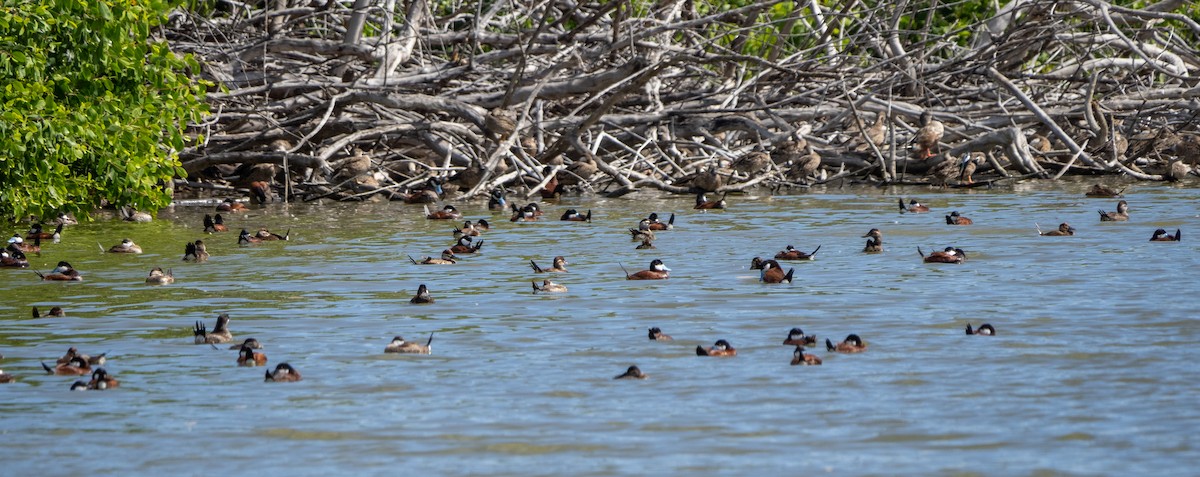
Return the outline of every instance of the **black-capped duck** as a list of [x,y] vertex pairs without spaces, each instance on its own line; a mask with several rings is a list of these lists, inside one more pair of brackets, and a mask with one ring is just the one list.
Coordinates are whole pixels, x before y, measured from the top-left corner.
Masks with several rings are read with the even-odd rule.
[[704,210],[711,209],[724,209],[727,207],[727,203],[725,199],[725,194],[722,194],[720,199],[713,201],[709,201],[704,192],[699,192],[696,197],[694,209]]
[[923,159],[936,155],[940,149],[939,142],[944,134],[945,127],[943,123],[935,119],[930,111],[924,111],[920,117],[920,122],[921,128],[916,131],[911,141],[914,143],[918,158]]
[[909,204],[905,204],[902,198],[899,198],[899,204],[900,212],[902,213],[906,212],[913,213],[926,213],[930,211],[929,207],[920,203],[914,199],[910,199]]
[[88,386],[88,382],[80,380],[76,380],[70,387],[70,391],[87,391],[89,390]]
[[763,262],[760,274],[760,280],[765,283],[792,283],[794,268],[790,269],[785,273],[779,263],[774,260],[768,260]]
[[675,217],[675,213],[672,213],[667,223],[664,223],[659,220],[657,213],[651,213],[648,217],[639,223],[639,229],[643,230],[660,231],[673,229],[673,225]]
[[662,332],[662,330],[658,327],[653,327],[648,329],[648,339],[655,341],[673,341],[672,337]]
[[406,191],[397,195],[399,199],[408,204],[413,204],[420,203],[424,204],[437,203],[444,191],[442,187],[442,180],[436,177],[432,177],[427,180],[425,184],[415,188]]
[[793,353],[793,357],[790,363],[792,365],[821,365],[823,360],[815,355],[806,353],[803,346],[796,346],[796,347]]
[[727,340],[722,339],[715,342],[713,346],[706,349],[701,346],[696,346],[696,355],[701,356],[726,357],[736,356],[737,352],[730,344]]
[[0,384],[9,383],[14,382],[16,378],[14,375],[5,373],[3,370],[0,370]]
[[239,235],[238,242],[239,246],[245,246],[251,244],[255,244],[260,243],[264,240],[250,234],[246,229],[242,229]]
[[55,375],[67,375],[80,376],[90,374],[92,369],[89,363],[83,358],[77,356],[64,363],[58,364],[54,367],[49,366],[43,362],[41,364],[43,368],[48,374]]
[[1103,221],[1126,221],[1129,219],[1128,204],[1125,200],[1118,201],[1116,212],[1107,212],[1103,210],[1099,210],[1100,220]]
[[240,347],[237,359],[237,364],[240,366],[265,366],[268,360],[266,354],[254,352],[253,348],[243,346]]
[[23,252],[5,249],[0,251],[0,267],[17,268],[29,268],[29,263],[27,258]]
[[24,254],[34,253],[34,254],[42,252],[40,246],[41,242],[41,238],[34,238],[32,244],[28,243],[18,234],[14,234],[7,242],[6,250],[14,252],[20,252]]
[[273,372],[269,370],[265,372],[265,381],[270,382],[292,382],[301,381],[301,374],[288,363],[280,363],[275,368]]
[[564,285],[554,283],[549,280],[543,280],[543,283],[539,286],[536,281],[532,282],[533,293],[536,294],[540,292],[543,293],[564,293],[568,291]]
[[516,204],[511,204],[512,214],[510,221],[514,222],[537,221],[544,213],[536,202],[533,202],[519,208]]
[[42,280],[51,281],[82,281],[83,279],[79,272],[72,267],[67,261],[59,261],[56,268],[46,274],[36,271],[35,272]]
[[228,231],[228,227],[224,223],[222,214],[216,214],[215,218],[208,214],[205,214],[203,221],[205,233],[215,233]]
[[475,237],[481,235],[483,231],[476,228],[472,221],[468,220],[464,222],[463,227],[454,228],[453,232],[453,236],[457,239],[463,236],[470,236]]
[[923,252],[918,246],[918,253],[922,256],[925,263],[962,263],[967,259],[965,252],[961,249],[951,247],[947,247],[942,251],[936,251],[927,256]]
[[153,285],[165,285],[174,283],[175,279],[173,276],[173,272],[169,269],[165,271],[160,267],[154,267],[149,273],[145,281],[146,284]]
[[655,259],[650,262],[649,269],[630,274],[624,269],[623,265],[621,266],[627,277],[627,280],[646,280],[667,279],[671,270],[665,266],[663,262],[659,259]]
[[[629,229],[633,241],[641,241],[645,242],[648,241],[652,242],[656,239],[654,232],[648,229],[644,229],[640,228],[633,228]],[[649,219],[642,219],[642,222],[647,222]]]
[[426,218],[432,220],[458,220],[463,218],[462,214],[452,205],[446,205],[440,210],[431,212],[427,206],[424,207]]
[[629,366],[626,371],[622,374],[615,376],[614,379],[645,379],[649,376],[643,373],[636,365],[632,366]]
[[185,245],[185,254],[183,257],[183,261],[189,261],[199,263],[205,262],[210,257],[202,240],[195,240],[194,242],[190,242]]
[[94,365],[98,366],[106,363],[106,357],[107,353],[103,353],[93,356],[79,353],[75,347],[70,347],[64,355],[56,360],[56,364],[65,364],[70,362],[74,358],[80,358],[86,361],[90,365]]
[[492,190],[489,196],[488,207],[489,210],[504,210],[508,208],[504,189],[499,187]]
[[783,343],[783,345],[794,345],[799,346],[810,345],[814,345],[817,343],[817,339],[816,335],[807,335],[801,330],[803,329],[797,327],[790,330],[787,337]]
[[1166,242],[1176,242],[1181,240],[1181,233],[1180,229],[1177,229],[1174,235],[1169,235],[1165,229],[1160,228],[1155,230],[1149,241]]
[[810,253],[805,253],[795,248],[791,245],[787,245],[785,250],[777,253],[774,257],[777,260],[815,260],[815,254],[819,251],[821,247],[820,245]]
[[538,273],[559,272],[567,272],[565,265],[568,263],[563,256],[556,256],[553,260],[553,266],[550,268],[541,268],[532,260],[530,260],[530,265],[534,272]]
[[218,212],[229,212],[236,211],[240,212],[248,210],[246,205],[231,198],[226,198],[214,208]]
[[227,343],[233,339],[231,332],[227,329],[230,318],[227,313],[222,313],[217,318],[216,324],[213,331],[207,331],[205,324],[201,321],[196,321],[194,331],[194,342],[197,344],[214,344]]
[[477,253],[484,243],[483,239],[474,244],[471,236],[464,236],[459,238],[456,244],[449,249],[454,254],[472,254]]
[[1094,184],[1084,195],[1088,197],[1103,198],[1110,198],[1121,197],[1123,190],[1116,190],[1100,184]]
[[255,338],[247,338],[241,343],[236,343],[230,346],[228,349],[240,349],[243,347],[247,347],[253,349],[262,349],[265,347]]
[[[1073,236],[1075,232],[1074,228],[1065,222],[1060,224],[1056,230],[1046,231],[1048,232],[1042,232],[1038,226],[1039,235],[1044,236]],[[1035,228],[1037,225],[1035,223]]]
[[108,249],[108,253],[120,253],[139,254],[143,253],[142,248],[128,238],[124,238],[120,243],[113,246]]
[[588,210],[586,214],[581,214],[575,209],[569,209],[560,217],[560,221],[589,222],[591,222],[592,218],[591,210]]
[[424,265],[448,265],[457,263],[455,254],[449,249],[445,249],[441,254],[440,258],[435,258],[427,256],[423,260],[419,261],[409,256],[410,260],[413,264]]
[[876,228],[873,228],[866,234],[861,237],[866,238],[868,239],[863,250],[864,253],[877,253],[883,251],[882,242],[882,235],[880,230]]
[[551,166],[545,166],[542,172],[543,176],[548,176],[544,186],[538,191],[543,199],[553,199],[559,197],[564,191],[564,185],[559,182],[557,175],[558,171]]
[[424,284],[420,284],[417,291],[416,295],[411,298],[410,303],[415,304],[423,304],[434,303],[434,298],[430,294],[426,285]]
[[972,225],[973,221],[965,216],[961,216],[958,211],[954,211],[950,214],[945,216],[946,223],[950,225]]
[[287,230],[284,235],[278,235],[280,234],[270,232],[267,228],[264,227],[259,229],[255,236],[259,239],[263,241],[272,241],[276,240],[285,241],[289,240],[290,236],[290,229]]
[[993,326],[987,323],[980,325],[977,329],[973,329],[970,323],[968,323],[965,330],[965,335],[973,335],[994,336],[996,332]]
[[105,390],[119,387],[119,381],[115,378],[109,375],[104,368],[96,368],[92,373],[92,377],[86,388],[90,390]]
[[64,317],[66,316],[64,311],[61,307],[57,306],[52,307],[46,314],[42,314],[38,308],[35,305],[32,309],[32,318],[55,317]]
[[831,352],[852,353],[858,353],[866,350],[867,346],[857,334],[850,334],[841,342],[834,345],[827,337],[826,342],[827,350]]
[[638,250],[650,249],[654,249],[656,248],[650,238],[647,237],[642,239],[642,243],[634,248]]
[[44,232],[43,228],[43,224],[39,223],[33,225],[25,237],[27,239],[51,240],[57,243],[61,238],[63,228],[63,224],[59,223],[53,232]]
[[475,222],[474,227],[477,230],[481,232],[486,232],[490,229],[490,225],[486,219],[480,219]]
[[406,342],[402,336],[395,336],[391,342],[385,348],[385,353],[420,354],[431,354],[432,350],[431,344],[433,337],[433,333],[431,333],[427,341],[424,345],[416,342]]

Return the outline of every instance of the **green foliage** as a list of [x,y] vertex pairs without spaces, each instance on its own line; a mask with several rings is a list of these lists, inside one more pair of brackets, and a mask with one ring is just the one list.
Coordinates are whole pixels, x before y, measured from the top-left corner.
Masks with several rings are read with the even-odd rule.
[[193,58],[175,56],[163,41],[150,41],[151,28],[161,23],[171,6],[164,0],[25,0],[2,2],[0,16],[0,217],[12,220],[31,215],[43,217],[58,211],[84,214],[106,201],[150,211],[169,204],[170,198],[159,184],[184,173],[176,155],[188,141],[184,128],[188,122],[198,120],[206,110],[203,100],[203,86],[186,75],[199,69]]

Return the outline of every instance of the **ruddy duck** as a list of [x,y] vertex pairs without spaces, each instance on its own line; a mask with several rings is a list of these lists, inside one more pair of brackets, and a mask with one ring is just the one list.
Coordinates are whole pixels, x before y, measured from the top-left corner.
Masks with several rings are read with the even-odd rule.
[[426,257],[420,262],[409,256],[410,260],[413,264],[426,265],[432,264],[443,265],[455,264],[457,262],[455,254],[449,249],[445,249],[441,254],[440,258]]
[[215,209],[218,212],[244,211],[249,210],[245,204],[236,201],[232,198],[226,198],[224,201],[218,204]]
[[565,265],[568,263],[563,256],[556,256],[553,260],[553,267],[546,269],[540,267],[532,260],[530,260],[530,264],[533,271],[537,273],[558,272],[567,272]]
[[44,240],[48,239],[53,240],[55,244],[60,241],[63,228],[63,224],[60,222],[52,233],[43,232],[43,224],[39,223],[33,225],[25,237],[27,239],[35,239]]
[[778,262],[774,260],[766,260],[763,264],[760,274],[760,280],[765,283],[792,283],[794,268],[788,270],[785,275],[782,268]]
[[125,238],[118,244],[111,247],[108,251],[110,253],[122,253],[139,254],[143,253],[142,248],[136,244],[129,238]]
[[5,249],[0,251],[0,266],[12,268],[27,268],[30,266],[24,252]]
[[1150,240],[1151,241],[1158,241],[1162,242],[1173,241],[1181,241],[1181,233],[1180,229],[1177,229],[1174,235],[1168,235],[1165,229],[1160,228],[1155,230]]
[[228,231],[228,227],[224,223],[222,214],[216,214],[215,219],[210,214],[205,214],[204,221],[203,221],[205,233],[210,233],[224,232]]
[[398,194],[399,198],[404,202],[408,204],[413,204],[420,203],[425,204],[437,202],[444,191],[441,184],[442,180],[436,177],[431,177],[425,184],[417,188]]
[[563,285],[554,283],[549,280],[543,280],[543,284],[539,286],[536,281],[532,282],[533,293],[535,294],[540,292],[545,293],[566,293],[568,288]]
[[942,251],[934,251],[927,257],[918,246],[918,253],[922,256],[925,263],[954,263],[956,264],[964,262],[967,258],[965,252],[961,249],[951,247],[947,247]]
[[242,229],[239,235],[238,244],[241,246],[245,246],[251,244],[255,244],[260,243],[264,240],[250,234],[246,229]]
[[15,380],[15,375],[5,373],[3,370],[0,370],[0,384],[14,382]]
[[850,334],[841,342],[835,345],[827,338],[826,341],[827,350],[831,352],[852,353],[858,353],[866,350],[867,346],[857,334]]
[[623,374],[615,376],[614,379],[645,379],[649,376],[643,373],[636,365],[627,367],[629,368]]
[[214,344],[227,343],[233,339],[231,332],[227,329],[230,318],[227,313],[223,313],[218,316],[214,330],[210,332],[207,331],[205,324],[201,321],[196,321],[194,331],[194,342],[197,344]]
[[[652,242],[656,238],[654,232],[648,229],[644,229],[640,228],[634,229],[629,229],[632,237],[633,241],[641,241],[645,242],[648,241]],[[642,219],[642,222],[647,222],[649,219]]]
[[424,208],[427,219],[434,220],[459,220],[463,218],[462,214],[452,205],[446,205],[440,210],[431,212],[427,204]]
[[820,244],[813,252],[807,254],[799,250],[795,249],[792,245],[787,245],[785,250],[777,253],[774,257],[777,260],[815,260],[815,255],[821,248]]
[[1107,198],[1121,197],[1122,193],[1124,189],[1118,191],[1100,184],[1094,184],[1089,191],[1084,194],[1088,197]]
[[1067,223],[1061,223],[1057,229],[1050,231],[1042,233],[1039,226],[1038,231],[1041,236],[1073,236],[1076,230]]
[[651,213],[648,217],[639,223],[639,229],[643,230],[660,231],[673,229],[673,225],[675,217],[675,213],[672,213],[667,223],[660,222],[657,213]]
[[240,347],[237,362],[238,366],[265,366],[268,360],[266,354],[253,352],[253,348],[244,345]]
[[711,209],[726,209],[727,205],[725,198],[725,194],[723,194],[719,200],[713,201],[709,201],[704,192],[699,192],[696,197],[694,209],[702,210]]
[[492,190],[489,197],[488,206],[488,210],[503,210],[507,209],[507,202],[504,189],[499,187]]
[[433,333],[431,333],[425,345],[418,343],[405,341],[403,337],[399,336],[395,336],[392,341],[385,348],[385,353],[420,354],[431,354],[432,350],[431,344],[433,337]]
[[41,364],[43,368],[48,374],[55,375],[69,375],[80,376],[90,374],[92,370],[90,364],[81,357],[77,356],[70,359],[68,362],[60,364],[54,367],[49,366],[43,362]]
[[930,211],[930,208],[918,202],[914,199],[910,199],[910,203],[906,206],[902,198],[899,199],[899,206],[901,213],[907,212],[912,213],[926,213]]
[[722,339],[715,342],[713,346],[706,349],[701,346],[696,346],[696,354],[699,356],[727,357],[736,356],[737,352],[726,340]]
[[512,214],[510,221],[515,222],[532,221],[536,221],[539,217],[544,215],[544,213],[536,202],[527,204],[525,207],[518,208],[516,204],[511,204]]
[[270,382],[294,382],[302,380],[299,372],[287,363],[280,363],[275,368],[273,372],[269,370],[265,372],[265,381]]
[[55,317],[64,317],[66,316],[64,311],[61,307],[57,306],[52,307],[48,313],[42,314],[39,310],[35,305],[32,309],[32,318]]
[[161,267],[154,267],[149,273],[145,281],[146,284],[153,285],[159,285],[172,284],[175,280],[172,272],[169,268],[165,273]]
[[1125,200],[1118,201],[1116,212],[1110,213],[1103,210],[1099,210],[1100,218],[1101,221],[1125,221],[1129,220],[1128,205]]
[[77,357],[83,359],[90,365],[94,365],[98,366],[106,363],[106,357],[107,353],[102,353],[96,356],[92,356],[85,354],[80,354],[75,347],[70,347],[64,355],[56,360],[56,364],[64,364],[69,363],[72,359]]
[[621,268],[626,272],[627,280],[644,280],[665,279],[669,278],[670,269],[666,267],[662,261],[658,259],[655,259],[650,262],[650,267],[649,269],[630,274],[624,268],[622,264]]
[[653,249],[657,248],[653,245],[651,238],[643,238],[642,243],[635,247],[635,249],[639,250],[649,249]]
[[882,235],[880,229],[874,228],[862,237],[868,239],[863,250],[864,253],[877,253],[883,251],[882,244]]
[[202,240],[195,240],[197,241],[187,243],[185,246],[185,254],[182,261],[189,261],[199,263],[205,262],[210,257]]
[[823,360],[815,355],[806,353],[804,347],[797,345],[793,353],[793,357],[790,363],[792,365],[821,365]]
[[797,327],[790,330],[787,337],[783,343],[783,345],[794,345],[798,346],[813,345],[817,344],[817,339],[816,335],[807,335],[801,330],[803,329]]
[[964,332],[968,335],[975,335],[994,336],[996,333],[996,331],[992,325],[986,323],[981,325],[977,329],[973,329],[970,323],[968,323]]
[[466,220],[461,228],[454,228],[453,232],[453,236],[457,239],[463,236],[470,236],[475,237],[481,235],[483,231],[476,228],[470,220]]
[[932,112],[928,111],[924,111],[920,117],[921,128],[916,131],[911,141],[915,144],[918,158],[925,159],[936,155],[940,150],[939,143],[944,133],[945,127],[943,123],[933,118]]
[[87,382],[81,380],[77,380],[69,387],[70,391],[85,391],[89,390]]
[[483,239],[473,244],[473,239],[469,236],[464,236],[459,238],[456,244],[449,249],[454,254],[472,254],[477,253],[484,243]]
[[950,225],[972,225],[973,221],[965,216],[961,216],[958,211],[954,211],[950,214],[945,216],[946,223]]
[[92,377],[86,388],[90,390],[102,390],[111,389],[119,387],[119,381],[115,378],[111,377],[104,368],[96,368],[92,373]]
[[582,214],[578,213],[576,209],[569,209],[560,217],[560,221],[590,222],[591,222],[592,218],[591,210],[588,210],[586,214]]
[[82,281],[83,279],[79,272],[72,267],[67,261],[60,261],[55,269],[45,274],[35,271],[35,272],[42,280],[51,281]]
[[250,199],[252,203],[262,204],[271,203],[274,199],[273,194],[270,187],[270,183],[266,181],[254,181],[250,183],[248,188],[251,195]]
[[425,284],[420,284],[417,291],[416,295],[410,300],[410,303],[415,304],[423,304],[434,303],[434,298],[430,294]]
[[557,177],[557,170],[550,166],[546,166],[543,170],[543,176],[549,176],[544,186],[538,191],[543,199],[553,199],[561,196],[565,189],[564,185],[560,183]]
[[287,230],[284,235],[280,235],[275,233],[270,232],[267,228],[263,227],[256,233],[255,237],[263,241],[269,241],[278,240],[285,241],[289,240],[290,236],[290,229]]
[[39,238],[33,238],[33,244],[26,243],[18,234],[14,234],[7,242],[6,250],[13,252],[20,252],[24,254],[35,253],[40,253],[41,251],[40,247],[41,239]]
[[659,327],[653,327],[648,329],[648,336],[650,340],[657,341],[673,341],[672,337],[663,333]]
[[236,343],[230,346],[228,349],[239,349],[239,350],[243,347],[247,347],[253,349],[264,349],[264,346],[255,338],[247,338],[241,343]]

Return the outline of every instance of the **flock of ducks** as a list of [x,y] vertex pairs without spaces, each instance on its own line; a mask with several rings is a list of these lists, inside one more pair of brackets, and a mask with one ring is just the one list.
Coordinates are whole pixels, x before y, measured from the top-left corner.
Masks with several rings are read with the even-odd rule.
[[[119,381],[105,370],[106,355],[87,356],[73,347],[52,366],[41,363],[47,374],[70,376],[91,376],[89,381],[78,380],[70,386],[70,390],[105,390],[119,387]],[[485,218],[474,222],[467,220],[454,230],[455,244],[443,251],[440,258],[426,257],[420,260],[408,256],[413,265],[454,265],[465,255],[479,253],[484,240],[475,240],[491,228]],[[0,254],[0,266],[10,268],[28,268],[27,253],[41,253],[41,240],[61,241],[65,220],[61,220],[53,233],[46,233],[42,224],[35,225],[25,234],[14,234]],[[821,247],[805,252],[789,245],[770,259],[752,258],[750,268],[759,271],[759,281],[772,284],[792,282],[794,267],[785,271],[780,261],[814,260]],[[674,213],[664,222],[653,212],[629,230],[632,239],[640,243],[636,249],[652,249],[657,232],[673,230],[675,222]],[[212,346],[233,343],[228,314],[220,314],[211,332],[201,320],[193,326],[193,343]],[[794,347],[791,365],[822,365],[822,358],[807,352],[806,347],[818,345],[817,337],[793,327],[782,344]],[[535,201],[523,207],[508,203],[501,189],[492,192],[488,207],[493,210],[510,210],[512,222],[544,220],[544,213]],[[259,341],[253,337],[228,347],[238,350],[236,361],[237,366],[267,366],[268,360]],[[411,342],[398,335],[384,348],[384,353],[431,354],[433,337],[431,333],[426,343]],[[926,254],[919,246],[917,250],[924,262],[961,264],[967,260],[967,252],[951,246]],[[652,259],[646,269],[631,273],[621,264],[627,280],[663,280],[669,278],[671,270],[659,259]],[[850,334],[840,342],[824,341],[827,353],[860,353],[867,350],[868,344],[857,334]],[[265,242],[290,240],[290,232],[280,235],[261,227],[254,235],[242,228],[238,238],[238,245],[249,246]],[[42,281],[83,281],[82,275],[67,262],[61,260],[55,269],[45,273],[34,271]],[[267,369],[264,379],[269,382],[293,382],[301,380],[301,373],[285,361]],[[738,352],[727,339],[719,339],[710,347],[696,346],[695,355],[710,357],[734,357]],[[532,259],[528,264],[534,273],[548,275],[567,274],[569,262],[564,256],[556,256],[545,269]],[[209,256],[203,240],[185,243],[183,261],[204,262]],[[451,204],[433,212],[425,206],[425,217],[430,220],[463,220],[463,215]],[[222,214],[203,216],[204,233],[217,234],[229,231]],[[874,227],[861,237],[867,238],[863,253],[883,252],[883,233]],[[154,266],[145,281],[151,285],[167,285],[175,282],[171,270]],[[1121,199],[1114,212],[1099,211],[1100,221],[1129,221],[1129,204]],[[533,293],[566,293],[566,286],[545,279],[531,282]],[[127,237],[105,251],[109,253],[140,254],[143,249]],[[712,202],[702,193],[696,196],[695,210],[724,209],[727,205],[725,197]],[[928,213],[931,209],[912,198],[908,203],[899,198],[900,213]],[[583,214],[571,208],[559,217],[561,221],[591,222],[591,210]],[[410,304],[434,303],[434,299],[425,284],[420,284]],[[968,322],[966,335],[996,336],[996,329],[987,322],[974,329]],[[1120,197],[1122,193],[1097,184],[1086,195],[1090,197]],[[1173,236],[1163,229],[1156,229],[1150,241],[1181,241],[1181,232],[1177,229]],[[1038,233],[1043,236],[1072,236],[1076,229],[1063,222],[1057,229]],[[645,379],[649,376],[634,365],[613,379]],[[949,225],[970,225],[974,222],[954,211],[944,217]],[[56,306],[44,315],[35,306],[31,312],[34,318],[66,316],[62,308]],[[243,204],[228,200],[217,207],[220,212],[234,212],[246,209]],[[653,327],[648,330],[649,340],[672,341],[672,337]],[[0,383],[13,382],[14,376],[0,371]]]

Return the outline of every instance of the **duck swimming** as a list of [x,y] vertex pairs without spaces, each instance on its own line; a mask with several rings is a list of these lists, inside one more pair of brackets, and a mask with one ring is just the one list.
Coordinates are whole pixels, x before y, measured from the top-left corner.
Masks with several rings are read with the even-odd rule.
[[32,309],[32,318],[53,317],[64,317],[66,316],[64,311],[61,307],[57,306],[52,307],[47,313],[43,314],[39,311],[38,307],[34,306]]
[[[649,269],[641,271],[631,274],[625,271],[627,280],[648,280],[665,279],[669,278],[669,273],[671,269],[667,268],[662,261],[658,259],[654,259],[650,263]],[[625,270],[623,265],[621,269]]]
[[253,348],[244,345],[240,347],[237,362],[238,366],[245,366],[249,367],[258,366],[265,366],[268,360],[266,354],[254,352]]
[[877,253],[883,251],[882,242],[882,235],[880,230],[876,228],[873,228],[861,238],[868,238],[865,246],[863,250],[864,253]]
[[424,207],[426,218],[432,220],[460,220],[464,216],[452,205],[446,205],[440,210],[431,212],[427,206]]
[[1152,236],[1149,241],[1166,242],[1177,242],[1181,240],[1181,232],[1178,228],[1173,236],[1168,234],[1165,229],[1160,228],[1155,230]]
[[760,281],[767,283],[792,283],[794,268],[788,270],[785,275],[782,268],[778,262],[774,260],[768,260],[763,262],[760,274]]
[[815,254],[819,251],[821,247],[820,245],[810,253],[805,253],[796,249],[791,245],[787,245],[785,250],[777,253],[774,257],[777,260],[815,260]]
[[806,335],[801,328],[796,327],[790,330],[785,341],[781,344],[786,345],[794,345],[799,346],[810,345],[814,345],[817,343],[817,339],[816,335]]
[[590,222],[592,221],[592,215],[591,210],[588,210],[586,214],[582,214],[578,213],[576,209],[569,209],[560,217],[560,221]]
[[902,198],[899,199],[899,206],[901,213],[907,212],[912,213],[926,213],[930,211],[930,208],[918,202],[914,199],[910,199],[910,203],[906,206]]
[[109,375],[104,368],[96,368],[92,373],[92,378],[87,384],[87,389],[92,390],[105,390],[119,387],[119,381],[115,378]]
[[483,239],[474,244],[472,237],[468,236],[464,236],[459,238],[456,244],[449,249],[452,254],[473,254],[478,252],[484,243]]
[[142,248],[136,244],[129,238],[125,238],[118,244],[111,247],[108,251],[110,253],[122,253],[139,254],[143,253]]
[[673,225],[675,217],[675,213],[672,213],[667,223],[660,222],[657,213],[651,213],[648,217],[639,222],[639,229],[642,230],[661,231],[673,229]]
[[972,329],[971,323],[968,323],[965,330],[965,335],[973,335],[994,336],[996,333],[996,331],[992,325],[986,323],[979,326],[978,329]]
[[544,269],[540,267],[532,260],[530,260],[531,267],[535,273],[552,273],[550,272],[564,273],[568,270],[564,267],[568,263],[563,256],[556,256],[553,260],[553,267]]
[[1123,189],[1119,191],[1100,184],[1094,184],[1089,191],[1084,194],[1088,197],[1107,198],[1121,197]]
[[55,269],[45,274],[35,271],[35,272],[43,281],[82,281],[83,279],[79,272],[72,267],[67,261],[59,261]]
[[696,197],[694,209],[702,210],[713,209],[726,209],[727,205],[724,193],[719,200],[711,201],[708,200],[704,192],[699,192]]
[[228,325],[230,318],[227,313],[222,313],[217,318],[214,331],[208,332],[205,325],[202,321],[196,321],[194,329],[194,340],[195,344],[215,344],[226,343],[233,340],[232,333],[228,330]]
[[206,247],[202,240],[196,240],[196,241],[185,244],[185,254],[183,257],[183,261],[188,261],[198,263],[206,262],[209,257]]
[[536,282],[532,282],[533,293],[564,293],[568,291],[564,285],[554,283],[549,280],[543,280],[543,284],[540,287]]
[[149,273],[144,283],[151,285],[159,285],[172,284],[175,280],[172,272],[169,268],[165,273],[161,267],[154,267]]
[[419,343],[405,341],[403,337],[399,336],[395,336],[392,341],[385,348],[385,353],[420,354],[431,354],[432,349],[431,345],[433,337],[433,333],[431,333],[426,343],[423,345]]
[[649,376],[643,373],[638,367],[634,365],[627,368],[626,372],[620,375],[615,376],[614,379],[645,379]]
[[215,219],[210,215],[206,213],[203,220],[204,230],[205,233],[216,233],[228,231],[228,228],[224,223],[222,214],[216,214]]
[[266,371],[265,377],[265,381],[270,382],[294,382],[302,380],[299,372],[287,363],[279,363],[273,371]]
[[966,217],[960,215],[958,211],[954,211],[950,214],[945,216],[946,223],[950,225],[972,225],[973,221]]
[[729,342],[723,339],[719,339],[713,346],[706,349],[700,346],[696,346],[696,355],[701,356],[726,357],[736,356],[737,352],[730,344]]
[[831,352],[852,353],[857,353],[865,351],[867,346],[857,334],[850,334],[841,342],[834,345],[828,338],[826,341],[827,350]]
[[790,364],[794,366],[797,365],[822,365],[822,359],[812,354],[805,353],[805,350],[803,346],[796,346]]
[[966,259],[966,253],[961,249],[951,247],[947,247],[942,251],[934,251],[927,257],[918,246],[918,253],[922,256],[925,263],[963,263]]
[[1040,228],[1038,229],[1039,235],[1044,236],[1073,236],[1075,232],[1075,229],[1065,222],[1060,224],[1058,228],[1055,230],[1045,232],[1041,232]]
[[1107,212],[1103,210],[1099,210],[1100,220],[1103,221],[1129,221],[1128,205],[1127,201],[1122,200],[1118,202],[1116,212]]
[[424,284],[420,284],[417,291],[416,295],[411,298],[410,303],[415,304],[425,304],[434,303],[434,299],[429,292],[427,286]]
[[413,264],[424,265],[449,265],[457,263],[455,254],[449,249],[445,249],[441,254],[440,258],[426,257],[422,260],[418,261],[410,256],[408,257]]
[[648,336],[650,340],[657,341],[673,341],[672,337],[663,333],[659,327],[653,327],[648,329]]

